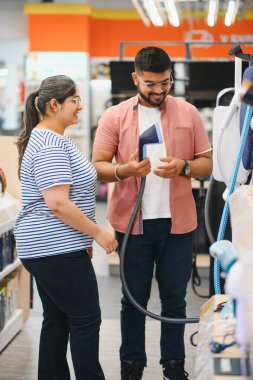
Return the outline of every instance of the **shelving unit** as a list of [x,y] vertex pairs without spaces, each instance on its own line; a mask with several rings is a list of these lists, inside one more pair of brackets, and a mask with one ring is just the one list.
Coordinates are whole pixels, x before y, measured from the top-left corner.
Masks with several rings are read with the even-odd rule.
[[[225,303],[230,300],[227,294],[218,294],[211,297],[200,309],[200,320],[198,328],[198,339],[196,351],[195,374],[195,380],[227,380],[231,379],[236,380],[249,380],[253,378],[242,374],[248,365],[248,359],[244,357],[238,344],[226,348],[217,354],[210,351],[210,344],[214,339],[218,344],[223,344],[226,338],[226,343],[230,343],[234,341],[235,327],[235,316],[231,315],[225,319],[221,312],[222,311],[217,311],[217,307],[221,304]],[[224,323],[226,323],[226,330],[224,327]],[[231,331],[228,335],[227,331]]]
[[[20,202],[15,198],[9,194],[4,194],[0,199],[0,236],[8,231],[13,229],[15,224],[16,218],[20,209]],[[24,310],[17,308],[14,313],[4,326],[3,330],[0,331],[0,353],[5,347],[15,336],[23,327],[23,318]],[[13,263],[7,264],[0,273],[0,283],[4,281],[7,276],[16,270],[22,265],[20,261],[17,257]]]
[[6,193],[1,197],[0,198],[0,234],[2,234],[6,232],[14,227],[16,218],[20,209],[20,202],[15,198],[11,195],[7,193]]
[[19,259],[16,259],[13,263],[8,265],[1,271],[0,272],[0,282],[9,274],[11,273],[21,265],[21,263]]
[[4,328],[0,333],[0,353],[7,345],[15,336],[18,332],[22,330],[23,324],[23,310],[21,309],[17,309],[15,313],[12,317],[6,324]]
[[[7,221],[3,224],[0,224],[0,234],[2,234],[10,230],[14,227],[16,218],[13,218],[8,221]],[[1,197],[0,199],[0,204],[1,202]],[[1,211],[1,206],[0,208],[0,213]],[[1,223],[1,219],[0,218],[0,223]]]

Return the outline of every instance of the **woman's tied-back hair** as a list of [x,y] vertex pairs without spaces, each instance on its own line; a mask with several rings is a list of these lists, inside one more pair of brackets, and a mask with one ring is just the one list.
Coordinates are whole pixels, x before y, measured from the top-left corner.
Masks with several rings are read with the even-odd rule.
[[135,71],[138,73],[145,71],[157,73],[161,73],[165,71],[169,70],[173,67],[172,66],[171,60],[167,52],[160,48],[153,46],[149,46],[138,51],[135,57]]
[[61,104],[63,104],[66,98],[74,95],[76,91],[76,85],[74,81],[67,76],[63,75],[58,75],[54,76],[50,76],[42,81],[40,87],[37,91],[33,92],[27,97],[25,105],[24,118],[24,129],[18,139],[17,144],[19,155],[19,174],[20,170],[21,164],[25,151],[27,145],[33,128],[37,125],[46,113],[46,107],[50,100],[54,98]]

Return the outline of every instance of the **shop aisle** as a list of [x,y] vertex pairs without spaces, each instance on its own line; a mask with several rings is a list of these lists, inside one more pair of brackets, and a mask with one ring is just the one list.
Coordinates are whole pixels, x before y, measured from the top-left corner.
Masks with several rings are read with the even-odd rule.
[[[100,340],[100,360],[105,373],[106,380],[120,380],[120,367],[118,355],[118,350],[120,342],[120,332],[119,311],[121,292],[121,283],[119,277],[112,277],[108,275],[108,265],[106,256],[97,245],[94,248],[94,266],[97,274],[103,322],[102,321]],[[24,328],[0,355],[0,380],[37,380],[37,368],[38,346],[42,310],[36,289],[34,290],[34,308],[31,310],[30,317]],[[159,322],[147,319],[146,330],[146,340],[148,360],[148,366],[145,370],[143,380],[157,380],[162,379],[161,368],[159,364],[159,346],[160,324]],[[197,330],[197,325],[188,324],[186,327],[186,369],[190,375],[190,380],[194,380],[194,370],[195,348],[191,346],[189,338],[191,334]],[[198,315],[200,306],[206,301],[195,296],[189,286],[187,298],[188,306],[188,316],[194,317]],[[159,314],[159,299],[156,284],[154,281],[149,309]],[[99,223],[106,225],[105,219],[106,205],[102,203],[98,203],[97,210],[97,218]],[[208,283],[207,278],[204,281],[201,291],[203,293],[207,292],[207,287]],[[72,380],[76,379],[72,367],[70,363]],[[69,359],[71,364],[70,353],[68,353]]]

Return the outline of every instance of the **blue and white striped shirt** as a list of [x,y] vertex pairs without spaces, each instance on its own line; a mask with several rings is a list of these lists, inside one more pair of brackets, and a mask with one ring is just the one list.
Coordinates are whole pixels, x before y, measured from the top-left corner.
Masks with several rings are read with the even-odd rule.
[[55,216],[47,206],[42,195],[41,191],[57,185],[70,184],[70,191],[69,196],[71,201],[76,204],[83,213],[89,218],[95,222],[95,193],[97,174],[95,169],[92,165],[82,154],[71,139],[67,136],[63,136],[48,130],[35,130],[32,131],[22,162],[21,169],[22,201],[22,208],[16,222],[15,233],[18,254],[20,258],[36,258],[67,253],[78,250],[85,249],[92,246],[93,239],[89,236],[82,233],[69,226]]

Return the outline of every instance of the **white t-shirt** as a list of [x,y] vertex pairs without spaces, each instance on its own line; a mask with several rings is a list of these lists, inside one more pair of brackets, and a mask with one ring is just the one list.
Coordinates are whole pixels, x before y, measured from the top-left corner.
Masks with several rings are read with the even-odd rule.
[[[145,188],[142,201],[142,215],[143,219],[171,218],[171,214],[169,202],[169,179],[165,179],[153,174],[153,170],[164,164],[159,158],[167,156],[165,145],[164,142],[161,144],[152,144],[147,146],[147,157],[149,157],[151,164],[151,172],[147,175],[146,180]],[[140,135],[153,124],[157,122],[159,126],[162,138],[164,140],[160,117],[160,111],[156,108],[146,107],[140,104],[138,106],[138,122]]]

